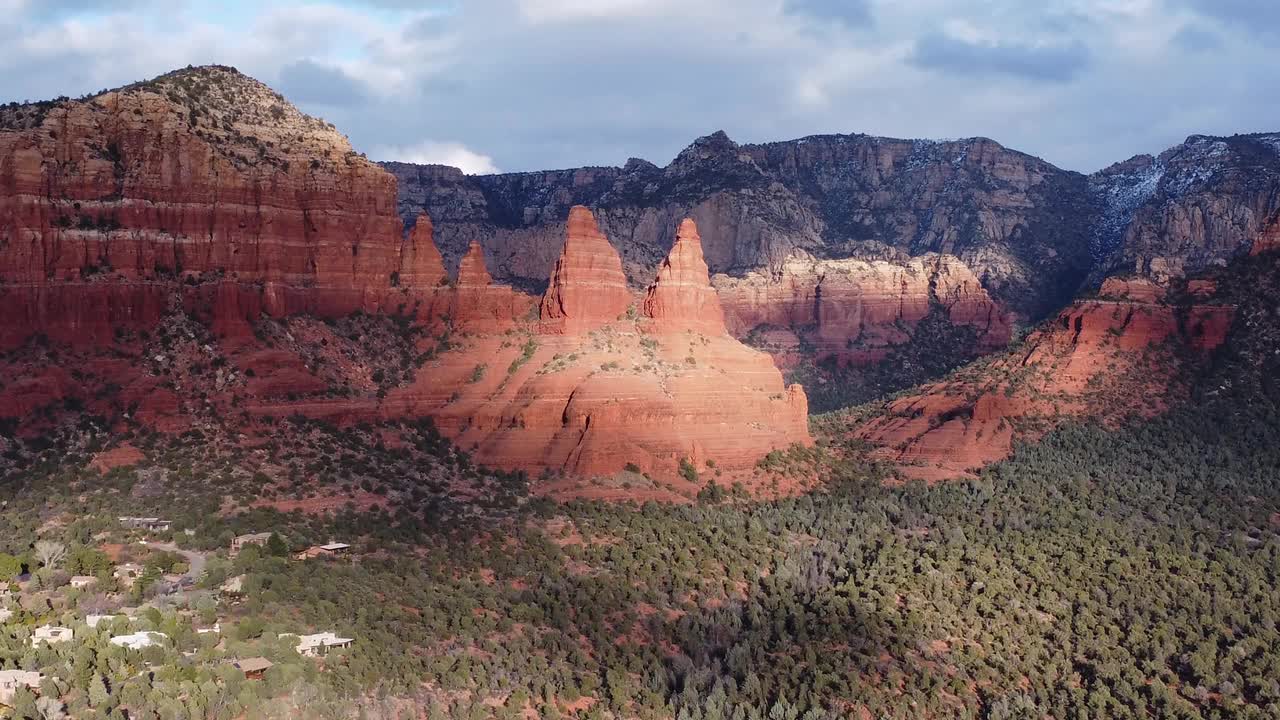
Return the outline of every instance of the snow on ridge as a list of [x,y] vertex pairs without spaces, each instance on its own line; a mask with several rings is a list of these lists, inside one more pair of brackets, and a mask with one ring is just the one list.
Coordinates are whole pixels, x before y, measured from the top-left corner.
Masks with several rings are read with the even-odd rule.
[[1090,189],[1099,200],[1103,207],[1102,217],[1091,238],[1091,255],[1095,263],[1101,263],[1117,249],[1139,208],[1155,194],[1168,170],[1163,162],[1155,161],[1140,169],[1127,173],[1095,177],[1090,184]]

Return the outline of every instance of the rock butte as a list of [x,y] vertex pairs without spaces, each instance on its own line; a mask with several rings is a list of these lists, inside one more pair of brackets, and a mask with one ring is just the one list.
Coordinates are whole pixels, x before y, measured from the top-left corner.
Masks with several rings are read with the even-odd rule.
[[[746,347],[707,320],[714,295],[703,264],[699,285],[696,268],[670,280],[679,292],[661,290],[671,271],[655,280],[659,317],[617,318],[613,311],[625,307],[618,293],[608,313],[612,321],[576,302],[575,293],[597,286],[617,294],[617,268],[607,257],[607,241],[593,249],[602,280],[582,270],[591,265],[572,256],[587,243],[568,241],[560,269],[575,268],[552,283],[543,299],[539,330],[551,321],[553,331],[516,336],[482,334],[468,338],[466,351],[447,353],[421,372],[413,384],[388,395],[383,414],[429,414],[443,431],[486,462],[505,468],[563,471],[575,475],[612,474],[630,463],[657,477],[672,478],[681,458],[729,472],[748,470],[768,451],[811,442],[807,427],[807,399],[798,384],[788,387],[769,356]],[[681,262],[701,255],[695,226],[687,222],[665,268],[688,267]],[[580,232],[589,216],[581,212],[569,232]],[[687,312],[695,322],[681,321]]]
[[971,366],[945,381],[921,387],[909,395],[886,404],[882,414],[852,429],[853,434],[878,446],[877,456],[896,462],[905,475],[931,481],[967,476],[976,468],[1009,456],[1015,439],[1033,440],[1066,418],[1089,417],[1113,424],[1131,415],[1153,417],[1187,389],[1182,354],[1170,349],[1177,345],[1202,358],[1223,343],[1235,313],[1235,307],[1203,304],[1190,306],[1182,323],[1176,307],[1163,303],[1164,289],[1148,280],[1112,278],[1105,282],[1098,299],[1077,301],[1028,338],[1024,347],[996,358],[989,366]]
[[620,256],[600,230],[592,211],[582,206],[575,206],[570,211],[563,249],[552,273],[549,286],[539,305],[543,331],[550,333],[577,334],[606,325],[625,313],[632,300]]
[[[242,334],[241,319],[302,313],[335,318],[356,310],[389,311],[413,300],[408,288],[392,288],[392,277],[424,278],[423,259],[414,251],[421,232],[404,239],[395,206],[395,179],[357,154],[338,132],[282,103],[270,89],[227,68],[210,68],[212,92],[229,94],[226,106],[241,108],[234,122],[212,110],[198,119],[175,100],[180,85],[159,83],[54,105],[33,128],[0,133],[0,302],[7,310],[0,319],[0,349],[15,347],[37,332],[66,343],[90,347],[110,342],[116,329],[144,329],[157,323],[176,294],[186,306],[213,312],[222,330]],[[279,107],[279,118],[265,112]]]
[[[228,70],[214,69],[214,92],[238,93],[245,115],[196,120],[172,99],[175,86],[138,87],[55,106],[31,128],[0,132],[0,343],[15,349],[39,333],[67,347],[58,364],[18,359],[3,367],[9,379],[0,390],[0,415],[23,418],[38,408],[74,397],[105,417],[130,417],[162,431],[182,431],[207,412],[219,417],[309,416],[339,423],[428,415],[480,461],[507,468],[589,475],[616,473],[631,462],[658,478],[674,478],[681,458],[730,473],[749,469],[768,451],[810,441],[804,390],[786,385],[770,357],[741,345],[726,333],[694,224],[688,221],[654,283],[646,317],[626,317],[633,302],[618,255],[585,207],[570,211],[561,257],[542,301],[492,280],[481,243],[471,241],[454,282],[449,284],[430,217],[420,213],[407,235],[395,209],[395,180],[356,154],[335,130],[286,106],[281,120],[255,119],[254,108],[279,102],[269,89]],[[406,314],[428,328],[453,330],[452,348],[418,368],[410,381],[379,395],[349,386],[336,395],[301,349],[266,345],[254,333],[262,317],[342,318],[354,312]],[[239,374],[233,384],[214,392],[159,373],[138,337],[180,311],[208,327],[215,348]],[[322,324],[314,341],[340,339]]]

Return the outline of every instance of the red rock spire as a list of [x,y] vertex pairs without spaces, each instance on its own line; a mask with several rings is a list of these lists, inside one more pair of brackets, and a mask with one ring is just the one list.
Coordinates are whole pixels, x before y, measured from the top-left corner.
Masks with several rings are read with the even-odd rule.
[[727,333],[722,309],[716,292],[710,283],[708,267],[704,259],[700,237],[693,219],[686,219],[681,223],[675,243],[666,259],[659,268],[656,279],[649,289],[644,302],[644,314],[653,320],[652,329],[656,332],[680,332],[688,330],[710,335],[722,335]]
[[442,257],[433,239],[433,225],[428,213],[422,212],[417,218],[413,229],[408,237],[402,241],[400,257],[399,282],[402,287],[417,289],[428,289],[436,287],[447,277]]
[[595,217],[587,207],[575,206],[570,210],[565,242],[540,306],[540,316],[544,331],[567,334],[580,334],[612,322],[625,312],[631,301],[620,257],[598,226]]
[[492,277],[487,269],[483,249],[478,240],[472,240],[467,251],[460,263],[457,281],[457,286],[461,288],[466,287],[486,287],[492,284]]

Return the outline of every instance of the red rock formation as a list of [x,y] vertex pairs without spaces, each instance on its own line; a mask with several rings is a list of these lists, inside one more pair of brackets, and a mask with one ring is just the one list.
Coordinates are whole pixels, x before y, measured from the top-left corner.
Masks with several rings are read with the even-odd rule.
[[591,211],[584,206],[575,206],[570,210],[564,246],[540,306],[543,331],[552,333],[579,334],[600,327],[616,320],[625,313],[632,300],[619,255],[600,230]]
[[589,476],[616,473],[630,462],[660,477],[674,477],[681,458],[688,458],[701,468],[707,459],[726,470],[750,469],[768,451],[810,442],[807,427],[807,402],[800,386],[787,387],[768,356],[745,347],[726,335],[688,342],[674,335],[649,339],[633,330],[609,336],[606,343],[585,345],[573,336],[545,335],[536,338],[533,356],[517,364],[525,347],[500,336],[480,337],[466,351],[449,353],[421,373],[414,386],[389,394],[384,410],[390,418],[404,413],[433,415],[440,429],[487,464],[539,473],[544,470]]
[[[1167,400],[1185,391],[1179,354],[1169,348],[1174,343],[1205,353],[1222,344],[1235,310],[1227,306],[1194,306],[1186,324],[1180,328],[1176,308],[1157,302],[1100,299],[1077,302],[1028,338],[1025,348],[984,364],[972,366],[945,381],[920,388],[917,392],[889,403],[883,414],[855,428],[852,433],[879,446],[878,455],[899,463],[904,474],[932,481],[966,475],[970,470],[1008,456],[1016,439],[1033,439],[1066,418],[1088,417],[1113,422],[1135,414],[1149,417],[1165,409]],[[1108,284],[1105,293],[1128,298],[1153,296],[1153,286],[1143,282],[1116,281]]]
[[209,274],[263,287],[265,310],[280,314],[302,308],[329,316],[380,308],[400,263],[400,222],[395,213],[395,179],[354,153],[344,138],[324,123],[301,115],[263,85],[225,69],[205,68],[187,71],[208,95],[197,100],[185,95],[188,85],[171,78],[81,101],[58,103],[30,128],[0,131],[0,279],[5,285],[6,318],[0,319],[0,343],[9,348],[37,332],[78,343],[108,340],[113,326],[155,322],[154,300],[166,294],[147,283],[175,284],[179,277],[197,280]]
[[[559,324],[548,334],[526,336],[522,342],[503,335],[473,336],[466,348],[446,354],[420,372],[413,386],[389,393],[382,410],[389,418],[411,413],[432,415],[441,429],[486,463],[538,473],[548,470],[582,476],[612,474],[631,462],[659,477],[674,477],[682,457],[703,468],[708,460],[725,471],[749,470],[766,452],[809,441],[806,399],[800,386],[787,387],[769,356],[745,347],[715,325],[718,302],[701,265],[701,283],[697,283],[700,259],[696,231],[689,223],[650,293],[656,315],[645,321],[617,320],[591,336],[564,334]],[[602,263],[604,279],[571,273],[558,295],[571,298],[581,287],[616,287],[606,281],[616,270],[616,263]],[[485,279],[476,266],[479,253],[474,247],[463,270],[473,287]],[[681,335],[685,329],[698,329],[699,336]],[[562,266],[584,268],[572,260]]]
[[1167,289],[1148,278],[1138,277],[1110,277],[1105,279],[1099,291],[1099,297],[1117,300],[1130,300],[1141,303],[1156,303],[1164,300]]
[[170,291],[164,284],[149,282],[74,281],[61,283],[0,283],[0,306],[5,309],[0,315],[0,350],[16,347],[38,332],[56,341],[79,347],[107,345],[111,343],[116,329],[137,330],[152,327],[164,313]]
[[[806,396],[798,386],[787,387],[770,358],[729,338],[694,223],[686,220],[649,293],[643,322],[625,317],[631,299],[618,255],[584,207],[572,209],[560,262],[537,316],[534,298],[492,281],[480,243],[472,242],[451,288],[440,284],[445,275],[429,217],[421,216],[406,239],[396,212],[392,177],[359,157],[331,127],[299,114],[259,84],[223,69],[199,69],[186,76],[56,106],[24,129],[0,130],[0,344],[17,347],[35,333],[84,346],[73,358],[59,347],[59,358],[79,372],[51,365],[36,344],[20,353],[33,362],[3,359],[9,379],[0,385],[0,414],[19,417],[74,397],[105,417],[131,417],[161,431],[180,431],[200,415],[236,419],[297,414],[340,422],[428,415],[481,461],[505,467],[591,475],[615,473],[631,461],[661,477],[674,478],[681,459],[730,471],[749,471],[765,452],[809,441]],[[267,347],[256,338],[254,323],[299,314],[333,318],[357,310],[389,312],[404,306],[423,321],[448,314],[457,332],[447,352],[418,371],[413,382],[383,395],[372,385],[331,385],[332,368],[300,332]],[[212,339],[188,327],[174,336],[167,319],[163,353],[140,333],[180,310],[210,327]],[[413,350],[435,352],[434,338]]]
[[751,273],[742,279],[719,275],[715,279],[731,330],[741,337],[756,328],[788,328],[818,350],[819,358],[834,356],[843,362],[864,364],[882,359],[893,346],[906,342],[916,326],[935,305],[943,309],[954,324],[971,326],[979,332],[977,351],[987,352],[1005,346],[1010,339],[1012,314],[992,300],[971,270],[956,257],[945,255],[925,255],[901,264],[878,261],[848,260],[817,260],[800,256],[789,258],[777,275]]
[[429,216],[424,212],[419,214],[412,231],[402,244],[401,248],[398,281],[401,287],[419,290],[434,290],[448,280],[442,257],[433,239],[433,225]]
[[494,284],[485,264],[484,250],[478,241],[473,241],[462,260],[450,303],[449,315],[455,328],[473,333],[489,333],[500,332],[512,327],[516,319],[526,316],[534,302],[533,298],[506,286]]
[[688,331],[714,336],[726,334],[724,314],[716,291],[712,288],[696,225],[691,219],[684,219],[680,225],[676,241],[667,257],[659,268],[656,279],[649,289],[644,302],[644,315],[652,320],[651,326],[656,333],[674,333]]

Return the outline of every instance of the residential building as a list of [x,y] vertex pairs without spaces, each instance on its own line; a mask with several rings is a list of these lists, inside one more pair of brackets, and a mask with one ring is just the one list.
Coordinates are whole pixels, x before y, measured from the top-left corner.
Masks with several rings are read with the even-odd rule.
[[315,558],[330,557],[347,554],[350,550],[350,544],[331,542],[323,545],[313,546],[297,554],[296,558],[300,560],[305,560]]
[[114,576],[119,582],[122,587],[131,587],[142,575],[144,570],[143,566],[133,563],[125,563],[117,566],[114,572]]
[[251,545],[265,546],[269,540],[272,534],[271,532],[264,532],[241,535],[234,537],[230,546],[230,557],[236,557],[244,547]]
[[35,629],[30,640],[32,645],[37,647],[43,644],[54,644],[71,641],[74,637],[74,633],[72,629],[63,627],[52,626],[47,624]]
[[81,575],[71,577],[70,582],[71,587],[79,589],[87,588],[96,584],[97,582],[97,578],[93,576]]
[[145,648],[160,644],[169,637],[165,634],[160,632],[150,631],[142,631],[126,635],[118,636],[111,638],[109,642],[114,645],[134,650],[141,650]]
[[172,521],[154,517],[136,517],[126,516],[118,518],[119,522],[127,528],[136,529],[141,529],[153,532],[161,532],[171,530]]
[[96,629],[98,625],[104,622],[110,623],[120,615],[112,614],[91,614],[86,617],[86,623],[89,628]]
[[27,688],[37,692],[44,677],[40,672],[16,670],[0,670],[0,705],[9,705],[12,701],[19,688]]
[[347,648],[352,645],[353,639],[340,637],[332,632],[324,632],[315,634],[299,636],[299,642],[295,650],[303,656],[316,657],[332,649]]
[[267,670],[273,667],[273,663],[265,658],[259,657],[254,657],[233,661],[232,665],[241,671],[248,680],[259,680],[263,678]]

